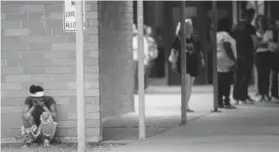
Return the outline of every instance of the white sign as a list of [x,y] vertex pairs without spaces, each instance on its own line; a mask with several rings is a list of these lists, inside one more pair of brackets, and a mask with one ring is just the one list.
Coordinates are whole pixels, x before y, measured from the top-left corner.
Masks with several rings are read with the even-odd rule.
[[[74,32],[76,29],[76,15],[75,0],[64,0],[64,31],[69,32]],[[85,4],[85,0],[82,0],[82,4],[83,4],[82,10],[83,14],[82,13],[83,21],[83,30],[87,29],[86,28],[86,23],[85,25],[86,20],[85,15],[85,8],[86,10]]]

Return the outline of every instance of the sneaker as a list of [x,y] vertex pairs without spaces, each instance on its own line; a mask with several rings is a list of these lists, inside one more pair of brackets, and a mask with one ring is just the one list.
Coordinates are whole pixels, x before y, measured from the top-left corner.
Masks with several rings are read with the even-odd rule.
[[188,108],[187,110],[186,108],[186,112],[190,112],[191,113],[196,111],[193,110]]

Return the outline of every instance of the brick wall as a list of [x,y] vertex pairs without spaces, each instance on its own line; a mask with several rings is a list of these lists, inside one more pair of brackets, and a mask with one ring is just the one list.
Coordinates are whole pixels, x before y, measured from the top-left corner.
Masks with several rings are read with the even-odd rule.
[[133,12],[133,5],[132,1],[100,1],[99,3],[100,13],[99,15],[100,21],[100,74],[101,94],[102,118],[108,116],[117,116],[123,113],[130,112],[134,110],[133,98],[133,72],[132,63],[133,65],[132,56],[132,34]]
[[[63,31],[63,1],[5,1],[1,1],[2,29],[1,42],[2,40],[1,51],[2,55],[1,60],[1,80],[2,90],[1,103],[2,117],[1,122],[2,126],[1,131],[2,138],[8,138],[18,136],[21,123],[21,114],[24,97],[28,96],[29,84],[39,84],[44,86],[47,95],[55,96],[57,103],[59,119],[58,117],[58,135],[65,137],[76,137],[76,107],[75,62],[75,33],[67,33]],[[92,141],[99,141],[101,136],[100,120],[99,61],[99,45],[98,41],[99,37],[98,22],[98,1],[88,1],[86,14],[87,20],[87,30],[84,34],[85,70],[85,76],[86,88],[85,92],[87,137]]]

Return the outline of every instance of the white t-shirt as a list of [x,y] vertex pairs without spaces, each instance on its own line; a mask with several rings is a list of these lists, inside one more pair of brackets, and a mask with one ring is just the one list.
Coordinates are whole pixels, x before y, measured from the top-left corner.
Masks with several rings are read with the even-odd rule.
[[236,41],[226,32],[217,32],[217,71],[220,72],[229,72],[231,67],[232,67],[234,63],[227,55],[225,50],[223,46],[224,42],[229,42],[233,51],[235,57],[237,57]]
[[[133,38],[133,59],[134,61],[138,61],[138,38],[139,37],[135,36]],[[147,64],[149,59],[149,52],[148,43],[145,37],[144,40],[144,56],[145,56],[144,60],[144,64]]]

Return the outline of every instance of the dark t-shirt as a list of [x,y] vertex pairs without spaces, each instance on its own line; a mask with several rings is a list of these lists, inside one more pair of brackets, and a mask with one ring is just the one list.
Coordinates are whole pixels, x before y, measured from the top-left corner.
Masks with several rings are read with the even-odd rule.
[[[187,63],[191,64],[192,63],[198,64],[197,63],[199,62],[201,47],[201,45],[199,41],[196,42],[191,39],[187,39],[186,42],[186,49],[188,50],[187,55]],[[181,55],[181,41],[178,36],[172,45],[172,48],[178,51],[179,51],[178,59],[178,63],[180,63]]]
[[254,35],[256,35],[256,28],[249,23],[250,22],[245,21],[241,21],[234,27],[231,34],[234,39],[235,39],[237,47],[237,54],[239,58],[242,58],[246,60],[248,58],[253,58],[254,47],[253,40],[251,36]]
[[[34,120],[37,126],[41,125],[40,124],[40,117],[43,112],[45,112],[45,110],[41,107],[37,105],[34,110],[31,114],[34,118]],[[48,96],[43,96],[45,97],[41,97],[43,98],[43,102],[44,102],[48,109],[50,109],[50,106],[53,104],[55,104],[55,100],[52,97]],[[34,97],[29,96],[29,97],[26,98],[25,103],[25,104],[30,106],[30,109],[33,105],[33,103]]]
[[[201,54],[200,56],[201,49],[201,45],[199,41],[195,41],[191,38],[186,40],[186,49],[188,50],[186,58],[187,66],[187,74],[188,72],[191,76],[195,76],[195,78],[198,74],[198,71],[201,59]],[[179,37],[176,37],[176,38],[171,47],[179,52],[178,56],[177,67],[178,72],[180,73],[181,67],[181,41]]]

